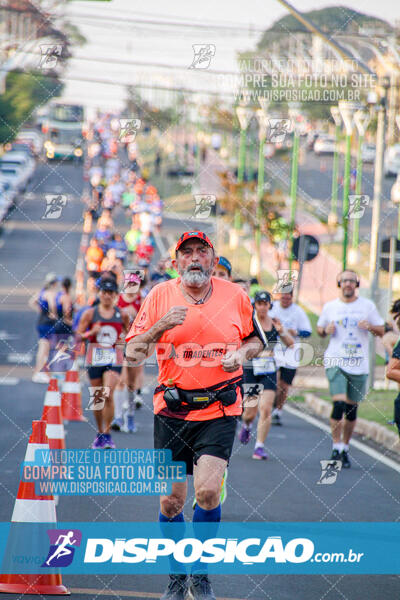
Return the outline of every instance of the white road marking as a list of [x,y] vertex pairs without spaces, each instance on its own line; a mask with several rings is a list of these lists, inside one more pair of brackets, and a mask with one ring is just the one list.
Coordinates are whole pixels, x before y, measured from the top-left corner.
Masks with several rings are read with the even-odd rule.
[[[378,461],[393,469],[400,474],[400,465],[393,460],[385,456],[379,452],[358,440],[352,439],[351,441],[351,445],[361,451]],[[302,419],[324,431],[330,435],[331,431],[329,426],[315,418],[309,415],[303,413],[286,405],[284,407],[289,413]]]
[[18,378],[12,377],[2,377],[4,378],[0,378],[0,385],[14,385],[18,384],[20,380]]
[[8,353],[7,360],[8,362],[20,364],[30,364],[32,359],[32,353],[22,353],[14,352],[9,354]]
[[15,334],[8,333],[7,331],[3,330],[1,330],[0,333],[0,341],[10,340],[17,339],[20,337],[19,335]]

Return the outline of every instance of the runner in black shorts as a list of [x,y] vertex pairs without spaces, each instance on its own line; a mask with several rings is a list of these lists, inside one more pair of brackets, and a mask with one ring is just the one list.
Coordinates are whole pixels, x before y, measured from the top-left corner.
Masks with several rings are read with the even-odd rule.
[[[235,283],[211,276],[218,261],[212,243],[204,233],[195,231],[182,234],[176,246],[176,259],[172,263],[181,276],[159,284],[153,288],[145,299],[127,337],[126,357],[136,364],[150,354],[156,343],[159,377],[153,400],[155,417],[154,441],[156,449],[172,449],[172,459],[185,461],[188,474],[193,473],[196,503],[193,515],[193,522],[219,522],[221,518],[220,492],[223,475],[230,457],[235,434],[236,419],[242,413],[242,398],[239,385],[242,378],[242,362],[258,355],[266,341],[248,296]],[[161,600],[184,600],[189,587],[194,600],[215,600],[207,574],[194,572],[189,579],[185,574],[178,575],[172,564],[169,584]],[[187,490],[187,481],[172,482],[172,493],[160,497],[160,522],[182,522]]]
[[241,443],[246,444],[250,441],[252,423],[259,412],[259,417],[257,429],[257,437],[253,455],[253,459],[261,460],[269,458],[264,447],[271,423],[271,413],[277,387],[277,377],[276,366],[273,354],[273,349],[279,339],[288,347],[293,346],[294,340],[284,328],[279,320],[269,317],[268,312],[272,305],[271,295],[266,291],[258,291],[255,295],[255,306],[256,312],[269,344],[268,349],[263,351],[261,355],[251,360],[249,366],[244,369],[245,399],[245,408],[242,418],[243,423],[239,436]]
[[118,287],[114,279],[103,279],[99,286],[99,297],[100,303],[84,312],[80,321],[77,332],[82,338],[90,342],[87,353],[87,363],[91,365],[88,369],[88,373],[91,387],[105,388],[103,395],[104,403],[103,408],[94,411],[98,432],[92,446],[94,448],[116,448],[109,432],[114,413],[113,396],[114,389],[118,382],[122,367],[122,361],[118,365],[117,346],[118,342],[121,342],[129,327],[129,316],[114,305],[118,296]]

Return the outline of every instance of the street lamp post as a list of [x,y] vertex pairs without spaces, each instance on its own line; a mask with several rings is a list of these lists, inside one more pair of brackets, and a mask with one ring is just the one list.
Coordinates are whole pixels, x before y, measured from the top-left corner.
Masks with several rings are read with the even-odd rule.
[[[356,170],[357,171],[355,193],[356,194],[354,210],[357,214],[360,208],[360,195],[362,191],[362,168],[363,164],[362,159],[362,148],[366,131],[370,121],[370,115],[362,110],[357,110],[354,115],[354,120],[358,133],[357,165]],[[356,264],[358,262],[359,252],[359,219],[355,218],[353,221],[353,230],[352,247],[351,251],[352,255],[352,264]]]
[[338,178],[339,156],[339,144],[340,138],[341,118],[339,108],[333,105],[330,110],[335,123],[335,149],[333,158],[332,175],[331,202],[331,206],[330,213],[328,217],[328,224],[335,228],[338,221],[337,215],[338,193]]
[[264,149],[267,132],[268,123],[266,111],[266,105],[262,105],[262,107],[256,111],[256,115],[259,126],[259,143],[258,164],[257,187],[256,221],[255,237],[256,259],[256,265],[257,277],[260,273],[261,269],[261,201],[264,194],[264,174],[265,162]]
[[[375,303],[379,285],[380,253],[380,237],[379,232],[382,197],[383,164],[384,158],[387,115],[386,102],[388,89],[390,85],[390,81],[388,77],[384,77],[380,83],[381,98],[378,111],[376,142],[376,155],[375,166],[373,207],[371,229],[370,275],[370,299]],[[369,370],[370,374],[369,383],[369,387],[373,388],[375,372],[375,337],[370,335],[369,354]]]
[[351,140],[354,124],[353,116],[355,112],[359,107],[354,103],[346,101],[339,101],[339,110],[345,126],[346,138],[346,145],[344,170],[343,193],[342,220],[344,236],[343,237],[343,244],[342,267],[344,271],[347,266],[348,229],[349,207],[350,174],[351,158]]
[[[391,196],[392,202],[398,205],[398,216],[397,235],[397,239],[400,240],[400,180],[396,179],[396,181],[392,188],[391,192]],[[398,128],[400,129],[400,115],[397,115],[395,119]]]
[[[253,112],[245,106],[240,105],[236,107],[236,112],[240,127],[239,159],[238,164],[238,170],[237,181],[240,185],[244,180],[244,176],[246,157],[246,135],[248,126]],[[240,211],[236,209],[235,213],[234,226],[236,230],[240,230]]]
[[291,205],[290,214],[290,233],[291,241],[289,255],[289,269],[291,272],[293,259],[294,258],[293,251],[294,234],[296,217],[297,203],[297,192],[298,170],[299,148],[300,132],[297,123],[297,119],[300,113],[298,105],[294,103],[289,103],[289,117],[292,119],[294,135],[293,140],[292,154],[291,175],[290,198]]

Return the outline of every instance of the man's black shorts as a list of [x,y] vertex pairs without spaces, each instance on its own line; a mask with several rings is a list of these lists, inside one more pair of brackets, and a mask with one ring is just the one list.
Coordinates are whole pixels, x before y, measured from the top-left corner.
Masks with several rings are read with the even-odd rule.
[[120,374],[122,371],[122,367],[120,366],[109,365],[106,365],[102,366],[88,367],[87,372],[88,370],[88,375],[90,380],[99,379],[101,379],[104,373],[107,371],[111,370],[116,372]]
[[252,368],[243,368],[243,382],[246,384],[262,384],[264,390],[276,391],[277,387],[277,373],[271,373],[260,375],[254,375]]
[[280,375],[280,379],[282,380],[289,385],[291,385],[296,374],[296,369],[288,368],[284,367],[280,367],[279,370]]
[[237,416],[229,416],[203,421],[189,421],[158,415],[154,415],[154,449],[171,449],[173,461],[182,461],[186,463],[186,474],[193,474],[193,463],[196,464],[199,457],[205,454],[218,457],[228,461],[231,455],[235,435]]

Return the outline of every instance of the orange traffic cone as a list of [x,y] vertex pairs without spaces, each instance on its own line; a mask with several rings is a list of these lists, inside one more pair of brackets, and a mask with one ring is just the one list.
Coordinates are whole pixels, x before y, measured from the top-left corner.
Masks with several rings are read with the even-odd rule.
[[[36,495],[34,482],[27,482],[21,481],[19,487],[12,516],[11,523],[56,523],[56,511],[53,496]],[[71,594],[62,583],[62,579],[60,573],[46,573],[44,574],[8,574],[0,575],[0,593],[22,594],[59,595]],[[48,450],[49,446],[46,434],[46,421],[32,421],[32,433],[30,437],[25,457],[26,462],[34,462],[36,450]],[[5,555],[13,553],[13,533],[11,528]]]
[[53,378],[49,381],[49,385],[45,395],[45,399],[42,416],[42,420],[47,422],[46,430],[46,434],[48,438],[49,446],[51,450],[65,449],[65,436],[62,413],[61,406],[61,396],[58,389],[57,379]]
[[64,383],[62,389],[62,415],[64,420],[73,421],[87,421],[87,419],[83,416],[81,400],[81,390],[79,380],[79,373],[75,362],[71,370],[67,371]]

